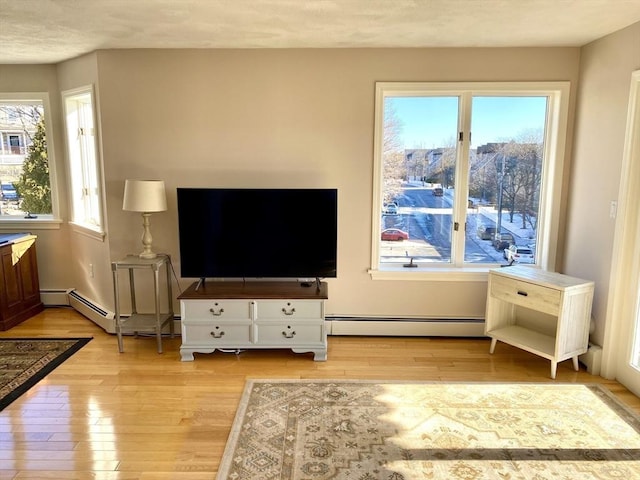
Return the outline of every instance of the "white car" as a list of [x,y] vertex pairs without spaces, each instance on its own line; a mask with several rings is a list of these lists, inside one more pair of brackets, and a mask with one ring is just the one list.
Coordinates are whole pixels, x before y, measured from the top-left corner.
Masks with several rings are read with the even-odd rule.
[[531,264],[535,263],[535,257],[533,251],[528,247],[520,246],[513,244],[504,250],[504,257],[507,261],[515,263],[526,264]]
[[385,210],[384,214],[394,215],[398,213],[398,206],[393,203],[389,203],[391,204],[387,204]]

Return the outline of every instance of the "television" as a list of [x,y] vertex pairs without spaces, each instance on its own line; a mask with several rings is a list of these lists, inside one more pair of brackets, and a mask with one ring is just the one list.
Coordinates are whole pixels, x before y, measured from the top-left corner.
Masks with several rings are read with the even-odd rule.
[[337,277],[337,189],[283,188],[177,188],[177,202],[179,234],[180,269],[182,278],[198,278],[202,281],[208,278],[235,279],[285,279],[299,280]]

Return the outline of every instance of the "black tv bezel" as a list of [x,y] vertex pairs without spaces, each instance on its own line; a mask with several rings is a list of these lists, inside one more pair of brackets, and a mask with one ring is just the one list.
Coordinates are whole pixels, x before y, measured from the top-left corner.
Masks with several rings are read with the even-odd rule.
[[[338,193],[337,188],[272,188],[178,187],[177,191],[180,268],[182,278],[215,279],[251,279],[296,280],[305,281],[309,279],[337,278],[337,215]],[[323,204],[327,205],[322,212],[328,223],[316,228],[313,220],[303,223],[305,233],[314,227],[317,232],[327,227],[329,238],[324,240],[319,248],[327,253],[314,262],[305,263],[302,267],[292,264],[283,264],[275,269],[273,262],[262,262],[262,264],[229,269],[225,262],[221,262],[214,247],[209,246],[220,244],[221,240],[212,238],[213,228],[211,224],[207,224],[206,218],[209,214],[213,224],[226,217],[220,214],[217,219],[214,210],[219,212],[221,206],[210,203],[214,200],[219,200],[223,195],[228,200],[238,196],[253,197],[260,196],[266,199],[281,196],[298,199],[311,209]],[[278,217],[278,225],[282,225],[284,220],[292,218],[297,213],[299,218],[316,219],[317,210],[301,218],[299,213],[300,205],[293,204],[289,212],[272,212],[276,214],[287,213]],[[187,241],[186,237],[197,235],[199,230],[202,239],[194,248],[193,241]],[[304,244],[308,242],[308,237],[301,237],[296,251],[299,255]],[[195,267],[194,255],[199,255],[203,262],[201,267]],[[199,199],[207,204],[197,209],[193,203]],[[263,227],[265,220],[261,217],[259,224]],[[251,259],[257,259],[257,254],[251,254]],[[249,235],[249,230],[255,227],[247,227],[245,231]],[[259,257],[266,258],[263,252]],[[296,224],[300,229],[302,224]]]

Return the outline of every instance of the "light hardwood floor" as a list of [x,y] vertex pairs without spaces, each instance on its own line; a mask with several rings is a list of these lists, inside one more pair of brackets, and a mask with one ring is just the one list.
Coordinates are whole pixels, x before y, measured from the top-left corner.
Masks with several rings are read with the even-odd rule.
[[[311,354],[294,354],[285,350],[247,351],[239,355],[218,352],[208,355],[196,354],[195,362],[181,362],[178,356],[180,338],[164,339],[165,354],[157,354],[154,338],[125,337],[125,353],[119,355],[116,339],[70,308],[50,308],[9,331],[0,332],[0,337],[73,337],[92,336],[93,340],[28,392],[0,413],[0,479],[212,480],[215,476],[246,378],[304,378],[506,382],[551,382],[549,361],[500,343],[493,355],[488,354],[489,340],[483,339],[355,337],[329,337],[328,362],[313,362]],[[581,371],[573,372],[570,360],[559,364],[556,382],[602,383],[620,399],[640,414],[640,400],[619,384]]]

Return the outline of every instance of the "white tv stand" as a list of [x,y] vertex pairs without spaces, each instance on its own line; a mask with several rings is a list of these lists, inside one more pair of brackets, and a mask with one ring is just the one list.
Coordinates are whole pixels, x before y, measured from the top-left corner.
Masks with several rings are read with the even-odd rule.
[[194,361],[194,353],[211,353],[217,350],[238,350],[264,348],[288,348],[297,353],[314,352],[314,361],[325,361],[327,357],[327,338],[324,319],[324,301],[328,298],[326,282],[305,286],[297,282],[229,281],[201,281],[193,284],[179,296],[181,312],[182,340],[180,351],[182,361]]

